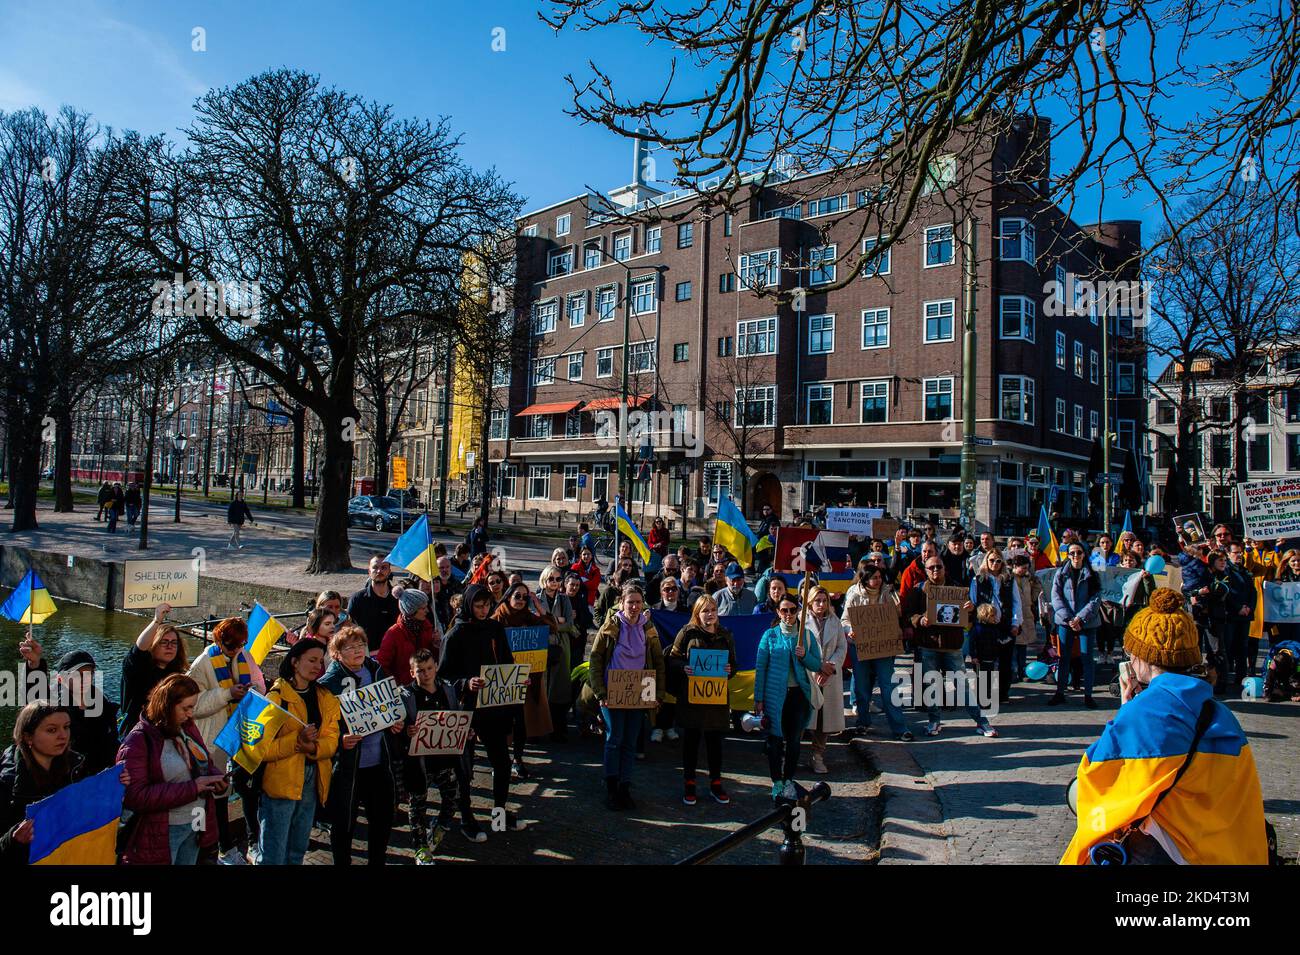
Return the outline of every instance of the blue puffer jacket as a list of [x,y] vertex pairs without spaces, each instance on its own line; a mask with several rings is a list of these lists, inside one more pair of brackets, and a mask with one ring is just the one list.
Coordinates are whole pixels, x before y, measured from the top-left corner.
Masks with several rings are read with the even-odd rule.
[[765,714],[770,715],[768,735],[780,736],[780,718],[787,690],[788,677],[793,661],[796,682],[811,706],[811,688],[810,673],[820,670],[822,662],[819,641],[814,637],[803,640],[806,651],[802,661],[795,657],[796,635],[784,633],[778,625],[767,630],[762,637],[758,648],[754,685],[754,700],[764,704]]
[[1078,594],[1070,576],[1071,565],[1068,561],[1059,567],[1053,579],[1051,601],[1054,623],[1059,626],[1067,625],[1074,618],[1079,618],[1085,631],[1096,630],[1100,625],[1100,581],[1096,573],[1086,561],[1078,572]]
[[[1212,586],[1212,575],[1207,563],[1199,558],[1185,552],[1179,557],[1179,564],[1182,576],[1182,593],[1189,598],[1203,588]],[[1193,609],[1196,614],[1203,614],[1208,608],[1208,595],[1200,595],[1196,605]]]

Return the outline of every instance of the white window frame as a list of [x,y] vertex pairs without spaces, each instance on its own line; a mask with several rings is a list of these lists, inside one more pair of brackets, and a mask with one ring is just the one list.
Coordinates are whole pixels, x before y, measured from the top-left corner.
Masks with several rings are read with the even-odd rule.
[[1089,349],[1089,383],[1095,385],[1099,383],[1099,355],[1096,349]]
[[[579,465],[575,464],[563,464],[562,489],[562,500],[567,501],[572,501],[577,499],[578,491]],[[570,482],[572,482],[573,493],[569,494]]]
[[[811,383],[806,386],[805,419],[807,424],[813,425],[811,411],[814,400],[826,402],[828,410],[827,420],[821,424],[834,424],[834,383]],[[816,399],[814,399],[814,390],[818,393]]]
[[529,415],[528,439],[537,440],[550,440],[553,435],[553,423],[552,416],[548,414]]
[[836,260],[837,256],[837,244],[831,244],[811,249],[809,253],[809,285],[829,284],[835,281],[837,272]]
[[[831,354],[835,349],[835,313],[830,313],[808,316],[808,355]],[[829,341],[828,347],[818,348],[813,348],[814,336],[820,336],[823,342]],[[815,328],[815,323],[821,326]]]
[[492,388],[509,387],[512,380],[512,366],[507,362],[498,362],[493,364],[492,373]]
[[1083,435],[1083,406],[1079,404],[1073,404],[1073,428],[1072,433],[1074,437],[1081,438]]
[[1059,397],[1055,399],[1055,425],[1054,430],[1058,433],[1067,434],[1067,404],[1064,398]]
[[941,154],[930,160],[924,173],[924,178],[921,195],[928,196],[936,192],[940,192],[954,185],[956,180],[956,154]]
[[[864,381],[860,383],[858,408],[859,414],[859,423],[866,424],[885,423],[889,422],[889,379],[879,379],[877,380]],[[864,408],[868,388],[872,388],[871,398],[884,398],[884,419],[880,422],[870,422],[865,419]],[[879,389],[880,394],[873,393]]]
[[[650,276],[639,276],[631,280],[632,315],[638,315],[654,314],[658,311],[658,273]],[[649,292],[644,297],[648,299],[648,308],[642,300],[644,291],[648,286]]]
[[704,492],[707,506],[717,509],[723,489],[729,496],[733,490],[732,467],[731,462],[714,462],[705,462],[704,469]]
[[509,435],[509,422],[508,411],[504,409],[494,409],[490,411],[489,434],[489,440],[506,440]]
[[[736,327],[736,348],[735,353],[737,357],[747,357],[776,354],[779,346],[779,324],[776,316],[738,321]],[[769,349],[750,351],[745,347],[748,338],[766,338],[770,336],[771,345]]]
[[600,267],[604,256],[603,248],[603,244],[601,240],[597,239],[595,240],[589,240],[583,243],[583,261],[584,269],[588,270]]
[[[564,434],[565,438],[576,438],[581,437],[582,433],[581,424],[581,413],[578,409],[574,409],[565,414],[565,425]],[[572,423],[575,427],[569,427]]]
[[[527,500],[550,500],[550,487],[551,465],[529,465],[527,480]],[[545,494],[534,494],[534,481],[544,479],[546,488]]]
[[[1023,424],[1033,425],[1035,421],[1036,382],[1032,377],[1013,375],[999,375],[999,386],[998,411],[1000,420]],[[1009,418],[1006,414],[1006,398],[1009,392],[1015,393],[1017,401],[1017,416]]]
[[[588,302],[588,292],[584,291],[567,295],[565,302],[565,310],[570,328],[579,328],[584,326]],[[576,301],[581,306],[575,310],[573,306]]]
[[1092,409],[1089,413],[1089,439],[1096,439],[1099,435],[1100,429],[1099,412]]
[[[596,351],[596,375],[597,379],[613,377],[613,360],[616,349],[614,346],[600,347]],[[603,374],[600,371],[602,360],[608,360],[610,370]]]
[[[1006,217],[999,220],[998,246],[1000,261],[1020,261],[1036,265],[1036,230],[1034,224],[1026,219],[1018,217]],[[1008,255],[1008,245],[1011,241],[1016,244]]]
[[534,387],[555,384],[555,374],[556,356],[548,356],[546,357],[539,357],[533,360],[532,375],[532,383]]
[[850,207],[848,193],[838,195],[828,196],[806,202],[806,209],[805,218],[811,218],[845,211]]
[[651,339],[628,343],[628,374],[653,373],[656,369],[656,339]]
[[[923,302],[923,319],[922,323],[923,343],[936,343],[951,342],[955,340],[955,299],[932,300]],[[950,330],[947,337],[937,338],[930,338],[928,323],[931,317],[929,313],[931,306],[944,306],[948,306],[947,315]],[[942,308],[935,317],[940,319],[944,317]]]
[[[593,311],[596,315],[596,322],[605,322],[614,320],[619,307],[619,284],[611,283],[596,287]],[[612,304],[608,315],[601,314],[601,302],[602,294],[612,291],[613,295]]]
[[[890,340],[891,308],[887,307],[863,309],[861,313],[861,329],[860,344],[861,350],[870,350],[888,348]],[[878,329],[883,326],[885,331],[883,344],[867,344],[866,329],[870,327]],[[868,326],[867,320],[868,314],[875,320]],[[884,321],[880,323],[879,318],[883,313]]]
[[[615,261],[624,262],[631,258],[633,251],[633,234],[631,230],[627,230],[613,235],[612,252],[612,257]],[[619,253],[621,244],[626,241],[626,254],[620,256]]]
[[1068,340],[1065,332],[1058,330],[1055,334],[1055,364],[1057,368],[1063,371],[1068,369]]
[[[953,376],[938,376],[923,379],[922,404],[922,420],[928,422],[944,421],[952,418],[955,407],[955,380]],[[927,417],[927,399],[931,394],[940,395],[947,394],[949,398],[949,413],[946,417],[936,418]],[[947,388],[941,387],[946,382]],[[936,387],[931,389],[932,382]]]
[[1068,274],[1064,266],[1058,262],[1054,267],[1054,276],[1056,307],[1055,315],[1060,316],[1067,314],[1068,305],[1067,300],[1067,284]]
[[647,226],[645,230],[644,243],[644,251],[648,254],[661,252],[662,244],[662,226],[656,226],[653,227]]
[[556,217],[556,233],[557,237],[562,237],[569,234],[571,227],[571,214],[567,213]]
[[[558,324],[560,299],[552,298],[534,304],[532,319],[532,332],[534,336],[538,336],[555,333]],[[547,317],[549,321],[543,322],[543,316]]]
[[[1018,340],[1034,343],[1036,338],[1036,303],[1026,296],[1012,295],[999,296],[999,318],[998,325],[999,337],[1004,340]],[[1006,320],[1008,303],[1014,303],[1019,311],[1018,329],[1016,334],[1007,334]]]
[[1075,377],[1083,380],[1084,374],[1083,343],[1076,339],[1073,343],[1073,368]]
[[[761,428],[776,427],[776,403],[777,397],[775,385],[761,385],[748,388],[735,388],[736,399],[733,409],[733,427]],[[752,401],[758,400],[760,391],[763,393],[762,399],[764,403],[766,413],[762,422],[743,422],[740,417],[740,410]]]
[[547,266],[547,278],[552,278],[570,274],[573,270],[574,247],[570,245],[548,253]]
[[[956,244],[955,239],[955,226],[951,224],[940,224],[926,227],[923,234],[922,263],[924,269],[937,268],[952,265],[955,261]],[[930,263],[928,251],[931,245],[931,233],[937,233],[947,229],[950,254],[946,261]]]
[[529,224],[523,227],[522,234],[525,237],[536,237],[538,233],[538,225],[534,223],[533,224]]
[[516,465],[512,463],[502,463],[499,467],[499,478],[500,496],[505,499],[515,499],[517,495],[517,486],[518,470]]
[[879,260],[874,268],[869,263],[875,255],[873,251],[876,246],[889,239],[889,234],[873,238],[864,238],[862,249],[863,258],[867,261],[862,270],[862,277],[885,276],[891,274],[892,264],[892,245],[878,255]]
[[756,278],[761,271],[763,277],[761,288],[765,290],[779,287],[781,267],[779,247],[741,254],[737,272],[741,286],[752,291],[758,289]]
[[567,373],[567,380],[572,381],[581,381],[583,376],[585,352],[575,352],[567,355],[568,360]]

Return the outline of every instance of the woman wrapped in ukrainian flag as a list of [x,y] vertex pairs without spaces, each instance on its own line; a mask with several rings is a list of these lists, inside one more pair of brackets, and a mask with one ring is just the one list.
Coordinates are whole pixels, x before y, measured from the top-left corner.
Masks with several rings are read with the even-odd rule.
[[1078,828],[1060,864],[1087,865],[1094,846],[1121,841],[1125,832],[1133,825],[1155,840],[1175,864],[1267,864],[1268,854],[1261,790],[1251,749],[1237,719],[1221,702],[1213,701],[1213,715],[1196,748],[1196,754],[1175,786],[1174,781],[1189,752],[1204,701],[1212,699],[1212,685],[1197,673],[1202,663],[1199,634],[1178,592],[1162,587],[1153,593],[1148,607],[1134,616],[1125,633],[1124,646],[1130,658],[1131,673],[1118,713],[1084,755],[1078,769],[1077,802]]

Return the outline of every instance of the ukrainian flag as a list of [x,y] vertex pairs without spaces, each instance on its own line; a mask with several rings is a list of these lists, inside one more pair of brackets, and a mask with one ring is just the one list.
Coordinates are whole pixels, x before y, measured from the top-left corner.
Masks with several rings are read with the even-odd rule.
[[24,624],[41,624],[57,610],[44,584],[34,570],[29,569],[22,581],[0,608],[0,616]]
[[1060,563],[1061,557],[1057,539],[1051,528],[1047,513],[1044,505],[1040,505],[1040,516],[1037,529],[1039,540],[1039,548],[1051,562],[1054,566]]
[[426,515],[422,515],[398,540],[386,559],[391,565],[404,569],[427,582],[437,575],[436,559],[433,552],[433,545]]
[[722,496],[719,500],[713,543],[725,547],[729,553],[733,554],[741,565],[747,567],[752,565],[754,552],[759,542],[738,508],[729,496]]
[[247,624],[249,637],[248,652],[255,664],[261,665],[270,651],[282,635],[286,632],[286,628],[267,611],[260,603],[255,603]]
[[[1198,744],[1196,756],[1175,787],[1173,781],[1184,762],[1203,702],[1212,698],[1212,687],[1204,680],[1183,674],[1160,673],[1142,693],[1123,706],[1082,758],[1077,775],[1077,830],[1060,864],[1087,864],[1091,847],[1112,838],[1115,832],[1151,814],[1189,864],[1267,864],[1267,845],[1261,788],[1250,746],[1234,715],[1223,704],[1214,703],[1215,716]],[[1151,811],[1159,794],[1170,790],[1158,807]]]
[[619,534],[628,538],[639,555],[643,565],[649,562],[651,551],[633,520],[621,506],[621,499],[615,499],[615,517],[617,530]]
[[264,738],[274,738],[282,722],[289,714],[252,688],[241,700],[231,717],[213,741],[213,745],[228,755],[251,775],[262,761],[255,748]]
[[116,861],[116,839],[125,789],[120,779],[123,767],[116,764],[98,774],[63,788],[49,797],[27,807],[26,817],[33,822],[33,837],[29,849],[29,862],[34,865],[114,865]]
[[[730,709],[739,712],[751,711],[754,704],[754,685],[758,646],[763,634],[775,624],[774,615],[753,614],[722,617],[718,623],[731,633],[736,648],[737,668],[728,681]],[[651,618],[660,637],[665,654],[672,644],[676,635],[691,620],[689,615],[656,610],[651,610]]]

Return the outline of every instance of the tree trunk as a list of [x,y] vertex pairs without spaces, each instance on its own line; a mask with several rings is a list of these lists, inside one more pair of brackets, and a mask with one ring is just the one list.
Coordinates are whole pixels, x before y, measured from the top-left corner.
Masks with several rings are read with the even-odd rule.
[[11,441],[14,447],[11,487],[13,495],[13,516],[11,530],[16,532],[37,529],[36,509],[41,457],[41,415],[29,415],[18,419],[11,419]]
[[351,490],[352,442],[344,437],[343,413],[337,410],[341,405],[337,403],[325,414],[320,415],[324,444],[324,459],[319,476],[319,493],[311,559],[306,569],[307,573],[330,573],[351,569],[347,519],[347,506]]
[[388,456],[393,443],[395,428],[390,428],[387,418],[387,400],[382,391],[372,395],[375,411],[375,421],[372,444],[374,489],[375,496],[385,496],[389,489],[389,479]]
[[53,469],[54,511],[58,513],[68,513],[74,511],[71,469],[71,455],[73,420],[70,408],[61,408],[56,414],[55,451]]
[[298,508],[305,508],[305,489],[304,485],[305,475],[304,459],[305,455],[306,409],[299,404],[291,418],[293,430],[291,507]]

